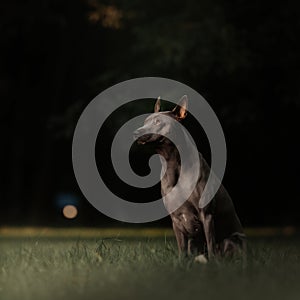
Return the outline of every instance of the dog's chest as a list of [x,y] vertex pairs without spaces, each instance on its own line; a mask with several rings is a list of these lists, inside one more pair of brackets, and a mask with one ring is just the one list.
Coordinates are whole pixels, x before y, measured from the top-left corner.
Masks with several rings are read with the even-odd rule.
[[187,201],[178,209],[175,212],[171,213],[171,218],[173,222],[180,231],[183,232],[186,236],[193,237],[197,235],[202,231],[203,227],[203,223],[201,219],[201,211],[200,211],[193,206],[189,201]]
[[[170,194],[166,194],[163,198],[164,204],[166,208],[170,213],[170,216],[175,226],[187,237],[191,238],[195,238],[203,233],[203,225],[205,217],[205,213],[208,209],[212,209],[214,202],[213,200],[209,206],[202,209],[198,205],[201,194],[202,188],[200,189],[201,185],[197,185],[199,189],[195,189],[191,196],[182,204],[183,197],[180,197],[180,191],[177,192],[175,197],[171,197]],[[178,209],[172,210],[175,205]]]

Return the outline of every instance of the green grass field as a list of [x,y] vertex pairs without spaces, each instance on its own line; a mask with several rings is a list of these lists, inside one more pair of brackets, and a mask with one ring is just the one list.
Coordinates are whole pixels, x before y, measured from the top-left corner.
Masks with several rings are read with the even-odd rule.
[[149,231],[148,236],[130,237],[115,236],[110,238],[101,236],[85,237],[81,235],[68,237],[63,235],[51,236],[44,235],[25,237],[3,234],[0,240],[0,300],[21,299],[167,299],[273,299],[300,299],[300,238],[296,236],[250,237],[247,265],[243,265],[241,261],[212,261],[205,265],[196,263],[191,259],[178,258],[176,244],[169,230],[164,236],[156,237]]

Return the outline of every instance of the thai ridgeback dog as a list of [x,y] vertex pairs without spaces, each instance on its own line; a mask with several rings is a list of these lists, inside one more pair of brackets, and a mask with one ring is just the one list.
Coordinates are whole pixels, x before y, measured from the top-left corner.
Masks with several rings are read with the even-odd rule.
[[[200,262],[207,263],[207,258],[210,259],[216,256],[234,256],[237,254],[241,254],[245,255],[246,245],[246,237],[236,212],[232,201],[226,189],[221,185],[212,200],[203,208],[199,208],[199,200],[206,184],[210,173],[210,168],[200,152],[198,153],[200,162],[200,174],[195,188],[189,198],[177,209],[170,214],[180,254],[189,255],[195,255],[200,258]],[[147,117],[143,127],[138,128],[134,133],[134,138],[138,144],[145,144],[152,143],[155,147],[156,152],[165,158],[164,176],[161,179],[161,192],[166,206],[165,199],[168,193],[176,184],[180,175],[181,161],[177,147],[164,135],[173,130],[173,120],[180,122],[186,117],[187,113],[188,100],[187,96],[183,96],[175,108],[171,111],[160,112],[160,96],[157,100],[154,109],[154,113]],[[153,128],[155,129],[156,134],[149,134]]]

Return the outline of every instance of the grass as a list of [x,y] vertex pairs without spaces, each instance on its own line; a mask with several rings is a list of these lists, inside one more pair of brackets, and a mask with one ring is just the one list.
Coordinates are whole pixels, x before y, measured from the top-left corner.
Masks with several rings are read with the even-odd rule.
[[26,238],[5,236],[0,239],[0,300],[17,299],[158,299],[220,299],[280,299],[300,299],[300,240],[297,236],[261,238],[254,237],[249,239],[249,249],[247,265],[243,265],[240,260],[232,261],[221,260],[212,261],[205,265],[198,264],[189,258],[178,258],[175,239],[169,236],[157,238],[153,237],[125,238],[121,237],[113,238],[98,238],[34,237]]

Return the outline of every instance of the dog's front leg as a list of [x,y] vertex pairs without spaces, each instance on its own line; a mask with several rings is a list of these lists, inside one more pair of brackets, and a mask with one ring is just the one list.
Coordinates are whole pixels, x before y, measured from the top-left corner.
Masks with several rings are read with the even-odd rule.
[[183,233],[183,232],[179,230],[179,229],[173,221],[173,229],[176,237],[179,253],[179,255],[185,255],[187,254],[187,250],[188,242],[187,238]]
[[216,249],[215,240],[215,232],[213,215],[211,214],[205,214],[203,218],[203,223],[206,241],[207,245],[208,255],[209,260],[215,256]]

